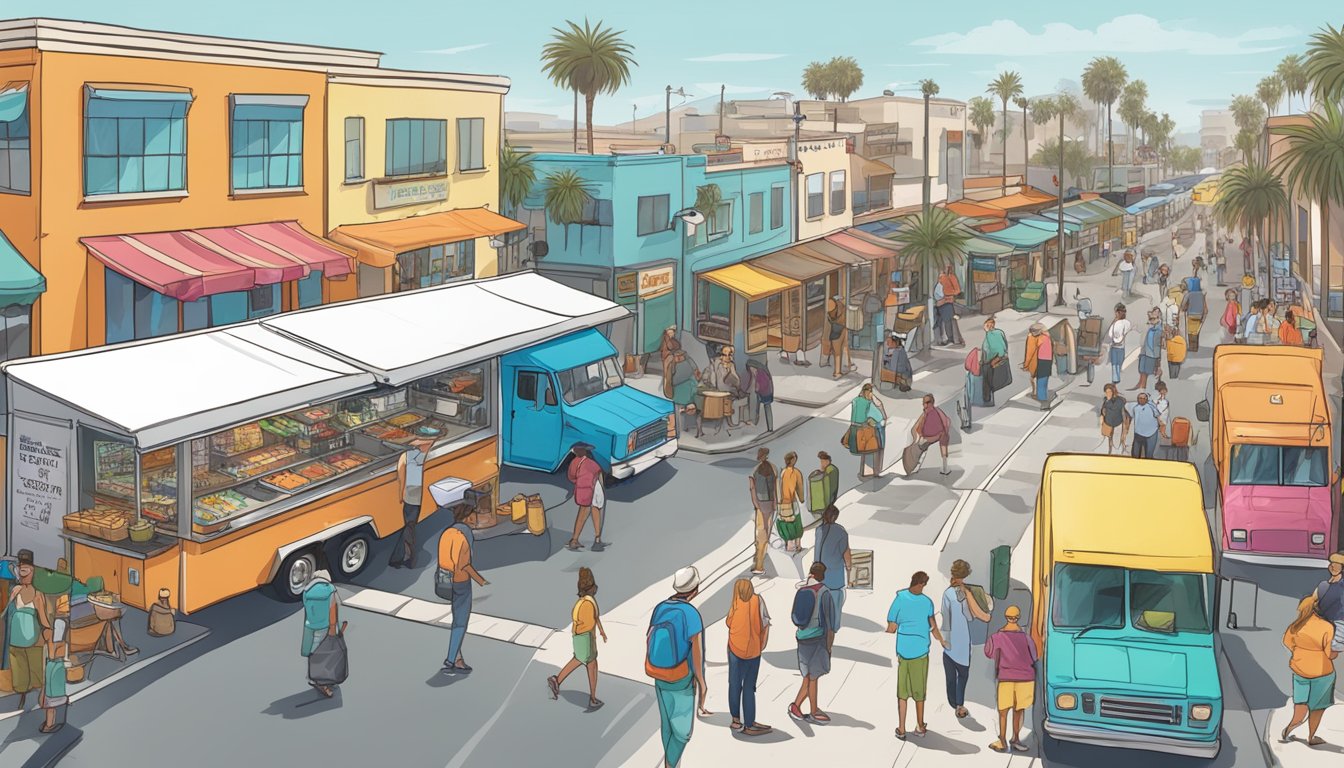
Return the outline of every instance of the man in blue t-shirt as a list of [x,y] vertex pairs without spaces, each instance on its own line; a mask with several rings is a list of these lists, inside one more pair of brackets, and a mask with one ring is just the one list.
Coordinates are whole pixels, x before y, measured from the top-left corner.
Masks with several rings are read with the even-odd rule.
[[906,739],[905,721],[907,699],[915,699],[917,725],[916,734],[924,736],[927,732],[924,716],[930,642],[930,634],[946,648],[948,644],[939,632],[935,619],[935,606],[931,599],[922,593],[929,579],[924,571],[913,573],[909,589],[898,592],[888,612],[886,633],[897,634],[896,650],[898,663],[898,706],[899,724],[895,735],[902,740]]
[[816,529],[814,535],[815,562],[819,562],[827,567],[823,582],[827,589],[833,606],[832,611],[837,632],[840,626],[849,570],[852,562],[848,533],[846,529],[837,523],[839,511],[835,504],[827,506],[823,513],[822,522]]
[[673,582],[674,594],[655,608],[652,624],[657,624],[669,619],[670,612],[679,612],[686,635],[678,640],[686,644],[678,655],[686,660],[671,668],[654,667],[646,658],[646,673],[654,678],[666,767],[673,768],[678,764],[691,736],[697,707],[700,715],[712,715],[704,706],[707,689],[704,679],[704,628],[702,616],[690,602],[699,593],[700,579],[697,568],[688,567],[677,570]]

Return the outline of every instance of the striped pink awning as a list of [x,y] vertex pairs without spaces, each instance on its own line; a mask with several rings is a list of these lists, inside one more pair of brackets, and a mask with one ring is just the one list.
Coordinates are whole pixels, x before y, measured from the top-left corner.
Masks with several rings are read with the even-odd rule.
[[249,289],[256,286],[301,279],[319,270],[328,278],[344,277],[351,272],[353,254],[345,249],[310,233],[293,221],[143,234],[88,237],[80,241],[99,262],[129,279],[184,302],[193,301],[203,296]]

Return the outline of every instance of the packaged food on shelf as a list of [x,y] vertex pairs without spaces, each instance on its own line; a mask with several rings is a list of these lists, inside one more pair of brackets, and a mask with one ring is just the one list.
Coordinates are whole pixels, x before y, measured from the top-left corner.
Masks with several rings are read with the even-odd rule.
[[385,423],[392,427],[404,429],[417,424],[425,420],[425,416],[412,412],[407,412],[387,419]]
[[233,457],[231,461],[220,467],[221,471],[237,479],[249,479],[273,471],[276,466],[284,464],[294,460],[298,454],[296,450],[288,446],[282,445],[277,445]]
[[331,418],[335,415],[335,411],[330,407],[315,407],[306,410],[289,414],[292,418],[301,423],[307,425],[312,425],[322,423]]
[[261,427],[258,423],[249,423],[211,436],[211,446],[214,451],[225,456],[233,456],[260,448],[265,443]]
[[222,473],[211,470],[208,466],[193,468],[192,479],[192,489],[194,493],[200,494],[233,484],[238,480]]
[[399,428],[379,423],[370,425],[362,430],[363,433],[377,440],[392,442],[409,442],[413,437],[411,433]]
[[171,467],[175,464],[176,458],[175,446],[148,452],[142,455],[141,460],[141,466],[142,472],[148,472],[153,470]]
[[264,477],[261,481],[263,485],[285,492],[294,492],[310,484],[312,481],[305,477],[292,471],[287,470]]
[[193,512],[194,522],[212,523],[221,518],[226,518],[247,510],[252,506],[252,500],[237,491],[228,490],[199,497],[195,501]]
[[371,462],[373,458],[358,451],[352,450],[344,450],[325,457],[324,462],[338,470],[343,472],[355,469]]
[[405,408],[407,404],[405,389],[398,389],[393,391],[368,397],[369,404],[376,414],[392,413]]
[[329,479],[339,474],[337,470],[331,466],[321,461],[315,461],[310,463],[301,465],[291,470],[295,473],[313,482]]

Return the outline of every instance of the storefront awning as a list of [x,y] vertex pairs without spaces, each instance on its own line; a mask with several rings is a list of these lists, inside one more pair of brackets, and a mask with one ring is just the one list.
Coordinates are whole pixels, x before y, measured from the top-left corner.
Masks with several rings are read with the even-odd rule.
[[1002,218],[1006,215],[1004,209],[991,207],[971,200],[960,200],[947,203],[944,208],[960,216],[970,218]]
[[1167,197],[1158,197],[1150,196],[1142,199],[1136,203],[1126,208],[1126,212],[1131,215],[1136,215],[1159,206],[1164,205],[1170,201]]
[[700,274],[697,276],[745,297],[749,301],[755,301],[800,285],[799,281],[795,280],[755,268],[745,263],[738,263]]
[[275,222],[263,224],[140,234],[87,237],[80,240],[94,257],[108,268],[160,293],[185,302],[193,301],[203,296],[250,289],[255,286],[295,280],[308,276],[313,271],[321,271],[329,278],[343,277],[351,272],[351,255],[337,246],[307,232],[295,222]]
[[835,271],[843,265],[810,253],[799,244],[795,245],[754,258],[748,262],[751,267],[781,276],[794,281],[805,282]]
[[421,248],[483,237],[492,237],[526,228],[523,224],[483,208],[475,208],[439,212],[380,222],[339,226],[330,233],[331,239],[356,250],[360,262],[373,267],[386,268],[395,264],[396,255]]
[[826,260],[842,266],[855,266],[865,264],[868,260],[853,252],[838,246],[822,238],[818,238],[797,244],[804,252],[816,258]]
[[1023,191],[1001,197],[980,201],[979,205],[992,209],[1004,211],[1013,211],[1027,209],[1036,209],[1055,202],[1055,196],[1030,187],[1023,187]]
[[1024,224],[1017,224],[999,231],[981,235],[985,239],[995,241],[1021,249],[1033,250],[1056,237],[1056,232],[1042,229]]
[[[1058,233],[1059,221],[1055,217],[1055,211],[1048,214],[1043,213],[1036,217],[1030,217],[1018,219],[1017,223],[1043,230]],[[1082,230],[1082,224],[1066,214],[1064,218],[1064,230],[1066,234],[1076,234]]]
[[[21,385],[69,406],[133,437],[140,448],[148,450],[213,432],[266,415],[354,394],[374,386],[372,375],[304,345],[251,323],[221,329],[20,361],[3,366],[14,387]],[[24,408],[22,394],[11,392],[11,405]]]
[[337,304],[274,316],[261,321],[263,326],[308,343],[349,364],[371,372],[379,381],[396,387],[419,378],[477,363],[579,330],[596,327],[628,317],[628,311],[608,300],[567,287],[529,271],[503,277],[455,284]]
[[31,305],[45,291],[45,278],[28,263],[2,232],[0,232],[0,307],[16,305]]
[[870,179],[893,175],[895,171],[891,166],[883,162],[869,159],[857,154],[850,153],[850,165],[851,177],[855,179]]
[[899,255],[900,249],[898,245],[889,241],[885,243],[876,242],[877,238],[866,235],[858,235],[847,232],[841,232],[825,236],[825,241],[859,257],[866,261],[871,261],[895,257]]
[[[1105,200],[1097,197],[1098,199],[1073,201],[1064,205],[1065,215],[1073,217],[1087,227],[1094,227],[1103,222],[1124,216],[1125,210]],[[1050,215],[1045,210],[1042,215]]]

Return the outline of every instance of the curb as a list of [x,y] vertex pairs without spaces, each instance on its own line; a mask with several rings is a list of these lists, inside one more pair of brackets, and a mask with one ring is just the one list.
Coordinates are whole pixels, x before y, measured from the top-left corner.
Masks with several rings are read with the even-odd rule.
[[748,442],[741,444],[695,448],[682,442],[679,447],[679,451],[684,451],[701,455],[719,455],[740,452],[772,440],[790,432],[812,418],[812,414],[801,414],[793,417],[773,431],[758,434]]

